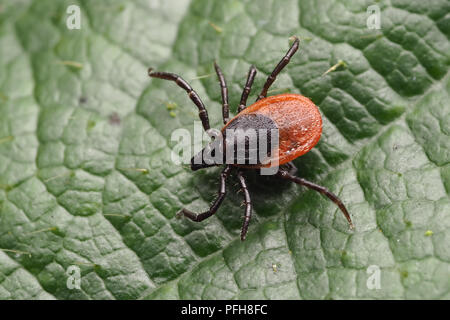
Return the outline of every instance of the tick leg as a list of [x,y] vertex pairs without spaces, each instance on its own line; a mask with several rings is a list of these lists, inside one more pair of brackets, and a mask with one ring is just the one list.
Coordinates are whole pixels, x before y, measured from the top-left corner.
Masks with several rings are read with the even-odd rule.
[[229,118],[229,113],[228,94],[228,90],[224,76],[220,68],[217,64],[218,63],[214,62],[215,71],[216,71],[219,81],[221,89],[222,103],[222,113],[224,125],[228,122]]
[[266,97],[267,96],[267,92],[270,87],[275,80],[277,76],[280,72],[289,62],[291,58],[299,48],[299,40],[298,38],[294,36],[295,39],[294,42],[286,54],[278,64],[267,79],[260,94],[259,95],[256,101]]
[[189,97],[198,108],[199,110],[199,116],[202,122],[203,127],[205,131],[209,130],[210,128],[209,120],[207,111],[202,101],[196,92],[192,88],[184,79],[177,75],[172,73],[162,72],[153,71],[153,69],[149,67],[148,73],[150,77],[153,77],[171,81],[174,81],[176,84],[187,92]]
[[286,168],[286,172],[287,170],[289,174],[294,175],[298,172],[298,169],[297,168],[292,161],[285,163]]
[[293,175],[286,171],[278,170],[277,176],[307,187],[316,191],[326,196],[338,206],[343,213],[347,220],[350,226],[350,229],[355,229],[353,224],[350,216],[346,208],[341,200],[334,194],[324,187],[311,182],[299,177]]
[[251,66],[248,73],[246,84],[242,93],[240,104],[238,108],[238,112],[241,112],[246,106],[247,99],[251,90],[252,85],[254,81],[257,72],[254,65],[251,65]]
[[244,193],[245,201],[245,213],[244,220],[241,231],[241,241],[245,240],[249,225],[252,213],[252,208],[250,196],[246,183],[245,179],[241,171],[238,171],[238,178],[242,189]]
[[211,206],[210,209],[202,213],[198,214],[195,213],[186,209],[181,209],[177,214],[177,218],[183,215],[193,221],[198,222],[202,221],[207,218],[215,214],[218,209],[222,203],[225,197],[226,193],[226,180],[229,175],[231,171],[231,166],[227,165],[222,172],[220,178],[220,185],[218,195],[217,197]]

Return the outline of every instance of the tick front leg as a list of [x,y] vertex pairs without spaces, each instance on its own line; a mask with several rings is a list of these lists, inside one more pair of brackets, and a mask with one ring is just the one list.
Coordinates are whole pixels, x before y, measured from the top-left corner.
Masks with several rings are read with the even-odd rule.
[[239,171],[238,174],[238,178],[242,189],[244,193],[245,201],[245,213],[243,225],[241,231],[241,241],[245,240],[249,225],[252,213],[252,208],[250,196],[246,183],[245,179],[241,171]]
[[246,83],[241,97],[240,104],[238,108],[238,113],[245,109],[248,97],[257,72],[255,66],[253,65],[252,64],[249,70]]
[[326,188],[322,186],[316,184],[299,177],[293,175],[288,172],[283,170],[278,170],[277,176],[283,179],[289,180],[297,184],[305,186],[318,192],[326,196],[338,206],[343,213],[349,223],[350,229],[355,229],[353,224],[350,216],[346,208],[341,200],[333,193]]
[[177,75],[172,73],[164,72],[153,71],[153,69],[149,67],[148,72],[148,76],[152,77],[172,81],[176,83],[179,87],[185,90],[189,97],[192,101],[197,107],[199,111],[199,117],[202,122],[203,127],[206,132],[210,129],[210,125],[207,111],[204,104],[201,99],[198,95],[193,89],[184,79]]
[[226,166],[222,172],[220,178],[220,185],[217,197],[211,206],[210,209],[202,213],[198,214],[186,209],[183,209],[178,212],[176,216],[180,217],[183,215],[193,221],[198,222],[202,221],[211,216],[214,215],[222,203],[225,197],[226,193],[226,181],[231,171],[231,166]]
[[290,61],[290,60],[297,50],[298,50],[299,46],[299,40],[298,38],[294,36],[294,42],[286,54],[283,58],[278,64],[267,79],[260,94],[259,95],[256,101],[266,97],[267,96],[267,92],[270,87],[275,80],[277,76],[281,71]]
[[218,63],[214,62],[214,66],[219,80],[220,88],[221,86],[222,106],[222,113],[224,125],[228,122],[229,118],[229,111],[228,94],[228,90],[226,82],[223,74],[220,68],[217,64]]

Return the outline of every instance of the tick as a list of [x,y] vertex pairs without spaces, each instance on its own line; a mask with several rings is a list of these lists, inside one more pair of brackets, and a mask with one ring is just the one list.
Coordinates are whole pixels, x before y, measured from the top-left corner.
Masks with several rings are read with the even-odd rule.
[[[314,190],[324,195],[336,204],[343,213],[352,229],[353,225],[349,213],[341,200],[326,188],[294,175],[297,170],[292,161],[296,158],[308,152],[316,145],[320,138],[322,130],[322,119],[318,108],[310,99],[299,94],[281,94],[267,97],[268,90],[280,72],[288,63],[299,47],[299,41],[298,37],[293,37],[294,41],[290,48],[269,76],[255,102],[246,108],[248,97],[257,72],[254,66],[250,67],[247,78],[241,97],[237,115],[230,120],[229,113],[228,90],[224,76],[218,65],[214,63],[215,68],[221,89],[222,103],[222,113],[224,126],[221,131],[225,135],[226,129],[236,129],[261,131],[268,132],[273,129],[278,130],[278,143],[275,150],[269,146],[266,158],[270,158],[274,153],[278,155],[276,177],[287,180]],[[178,212],[177,216],[184,216],[194,221],[199,222],[215,214],[225,198],[227,179],[232,171],[235,170],[245,199],[245,214],[240,236],[241,240],[245,240],[252,213],[252,206],[250,196],[245,177],[245,171],[251,169],[259,169],[272,166],[272,162],[268,162],[258,158],[256,162],[250,163],[246,157],[244,163],[237,161],[237,151],[233,149],[233,163],[226,162],[225,166],[220,175],[220,185],[217,197],[207,211],[198,214],[184,208]],[[178,75],[171,73],[154,71],[151,67],[148,71],[150,77],[173,81],[180,87],[186,91],[189,97],[197,107],[199,111],[199,116],[205,131],[210,129],[208,114],[204,104],[198,95],[186,81]],[[194,156],[191,161],[191,167],[193,171],[213,166],[223,165],[225,162],[207,163],[203,159],[205,148],[199,154]],[[249,153],[249,145],[246,140],[245,149],[245,158]],[[231,145],[224,144],[224,155],[226,147]],[[216,142],[214,138],[210,145]],[[232,142],[237,143],[238,138]]]

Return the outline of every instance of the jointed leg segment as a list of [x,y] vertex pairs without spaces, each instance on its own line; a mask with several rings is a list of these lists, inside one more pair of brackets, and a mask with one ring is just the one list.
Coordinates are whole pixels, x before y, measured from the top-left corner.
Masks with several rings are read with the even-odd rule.
[[229,118],[229,113],[228,94],[228,90],[224,76],[220,68],[217,64],[218,63],[214,62],[214,66],[218,77],[221,89],[222,103],[222,113],[224,125],[228,122]]
[[281,61],[278,64],[267,79],[265,84],[264,84],[263,88],[256,101],[257,101],[267,96],[267,92],[270,87],[275,80],[277,76],[281,71],[289,62],[291,58],[299,48],[299,40],[296,36],[293,44],[288,51]]
[[231,171],[231,166],[227,165],[221,174],[220,179],[220,186],[217,198],[215,200],[211,206],[210,209],[202,213],[198,214],[195,213],[186,209],[182,209],[177,213],[177,217],[183,215],[193,221],[199,222],[215,214],[218,209],[222,203],[225,197],[226,193],[226,180],[229,175]]
[[250,196],[246,183],[245,179],[242,173],[242,171],[238,171],[238,178],[242,189],[244,193],[245,201],[245,213],[243,225],[241,231],[241,241],[245,240],[249,225],[251,217],[252,212],[252,208]]
[[319,192],[327,197],[337,205],[343,213],[347,220],[349,224],[351,229],[355,229],[353,224],[350,216],[346,208],[340,199],[326,188],[322,186],[318,185],[299,177],[293,175],[288,172],[283,170],[278,170],[277,176],[291,181],[296,183],[302,185]]
[[166,80],[174,81],[176,84],[187,92],[189,97],[198,108],[199,110],[199,116],[202,122],[203,127],[205,131],[209,130],[210,128],[209,120],[207,111],[202,101],[196,92],[192,88],[184,79],[177,75],[172,73],[152,71],[154,70],[150,67],[148,71],[149,76]]
[[247,99],[248,97],[257,72],[255,67],[256,66],[252,65],[251,66],[248,73],[246,84],[242,93],[240,104],[238,108],[238,112],[241,112],[244,108],[245,110]]

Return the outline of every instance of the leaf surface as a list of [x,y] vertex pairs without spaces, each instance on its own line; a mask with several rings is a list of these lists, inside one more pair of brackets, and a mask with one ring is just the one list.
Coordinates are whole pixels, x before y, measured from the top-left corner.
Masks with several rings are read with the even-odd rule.
[[[142,1],[100,1],[2,0],[0,6],[0,299],[85,299],[253,299],[450,298],[450,83],[449,2],[444,0],[425,1],[397,0],[377,2],[381,10],[381,30],[369,30],[366,25],[368,1],[282,1]],[[199,223],[174,218],[180,207],[201,211],[214,199],[220,171],[216,168],[195,172],[171,162],[172,132],[181,127],[193,132],[193,122],[198,120],[197,111],[183,91],[172,83],[147,77],[147,67],[177,73],[190,82],[208,107],[212,127],[222,127],[220,91],[212,64],[215,59],[224,71],[229,87],[231,111],[235,113],[249,66],[253,63],[259,70],[249,101],[254,101],[268,74],[287,50],[291,34],[301,37],[300,49],[275,82],[268,94],[287,92],[300,93],[312,99],[320,108],[324,123],[322,139],[311,152],[295,160],[301,176],[324,185],[343,199],[351,214],[357,230],[349,231],[347,222],[335,205],[315,192],[268,177],[246,174],[255,210],[246,242],[239,241],[243,210],[235,175],[229,181],[227,198],[216,216]],[[66,25],[68,5],[77,4],[81,11],[81,30],[69,30]],[[80,289],[69,289],[70,265],[80,269]],[[380,289],[369,286],[372,265],[380,270]],[[323,75],[341,60],[346,63]]]

